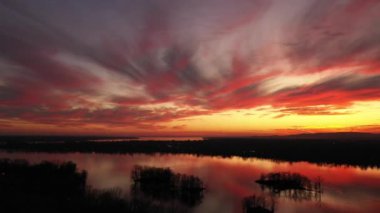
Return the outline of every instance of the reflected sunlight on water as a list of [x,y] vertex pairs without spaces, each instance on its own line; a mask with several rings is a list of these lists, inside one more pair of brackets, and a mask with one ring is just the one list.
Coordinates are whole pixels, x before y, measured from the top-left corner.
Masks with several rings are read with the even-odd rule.
[[0,158],[26,159],[31,162],[50,161],[74,161],[80,169],[88,170],[88,183],[97,188],[121,187],[126,193],[130,191],[131,180],[130,175],[131,171],[135,165],[139,165],[159,167],[170,167],[174,172],[198,176],[205,183],[207,190],[201,204],[193,208],[193,212],[242,212],[242,199],[253,194],[264,195],[268,192],[262,190],[260,186],[255,181],[263,174],[274,172],[286,172],[299,173],[313,181],[320,177],[322,181],[323,192],[320,203],[314,200],[306,200],[296,201],[280,196],[276,197],[277,204],[275,212],[376,212],[380,207],[380,170],[376,168],[362,169],[356,167],[344,166],[318,165],[305,162],[290,163],[252,158],[245,159],[238,157],[229,158],[165,154],[150,155],[140,154],[135,155],[109,154],[86,154],[72,153],[68,154],[26,153],[10,153],[0,152]]

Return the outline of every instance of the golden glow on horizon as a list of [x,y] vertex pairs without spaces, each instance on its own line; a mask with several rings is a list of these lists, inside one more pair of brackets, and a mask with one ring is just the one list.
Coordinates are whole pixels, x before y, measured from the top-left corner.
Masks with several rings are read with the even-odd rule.
[[205,115],[193,117],[189,120],[181,121],[182,120],[171,122],[175,125],[187,125],[186,130],[197,132],[215,132],[220,131],[234,133],[253,133],[276,134],[288,130],[292,133],[292,130],[307,131],[316,131],[320,130],[327,131],[331,130],[332,131],[348,131],[353,130],[360,126],[368,126],[378,124],[380,121],[380,102],[357,102],[351,107],[345,110],[348,114],[326,115],[300,115],[292,114],[277,118],[275,117],[281,113],[274,112],[274,109],[269,106],[265,108],[261,107],[247,110],[234,110],[217,113],[210,115]]
[[[134,134],[139,135],[196,135],[200,136],[215,135],[255,135],[278,134],[291,134],[305,132],[321,132],[350,131],[379,132],[378,124],[380,123],[380,102],[375,101],[371,102],[357,102],[347,109],[341,110],[347,114],[325,115],[306,115],[288,114],[282,117],[276,117],[282,114],[270,106],[264,106],[250,109],[240,110],[232,110],[206,115],[193,116],[166,122],[155,124],[157,129],[141,128],[126,126],[108,126],[96,124],[86,124],[79,128],[74,126],[67,125],[61,126],[56,126],[48,124],[35,124],[17,120],[2,120],[3,125],[3,129],[7,129],[7,133],[17,134],[18,133],[37,134],[42,131],[48,134],[96,134],[100,132],[107,135],[117,134],[122,135]],[[167,106],[173,107],[170,103]]]

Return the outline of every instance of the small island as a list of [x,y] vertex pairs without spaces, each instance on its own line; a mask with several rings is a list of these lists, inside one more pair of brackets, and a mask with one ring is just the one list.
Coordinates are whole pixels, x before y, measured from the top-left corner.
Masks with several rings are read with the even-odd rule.
[[200,178],[190,175],[175,173],[169,168],[160,168],[145,166],[135,166],[131,173],[131,177],[133,181],[132,190],[132,194],[136,197],[141,197],[139,196],[148,197],[164,201],[171,200],[176,200],[183,204],[190,207],[195,206],[199,204],[203,198],[203,193],[205,189],[204,184]]
[[314,199],[319,200],[322,193],[321,179],[319,177],[314,181],[312,181],[307,177],[297,173],[283,172],[276,173],[262,174],[260,178],[255,182],[261,185],[263,190],[268,189],[273,194],[281,196],[282,195],[288,198],[295,200],[309,200]]

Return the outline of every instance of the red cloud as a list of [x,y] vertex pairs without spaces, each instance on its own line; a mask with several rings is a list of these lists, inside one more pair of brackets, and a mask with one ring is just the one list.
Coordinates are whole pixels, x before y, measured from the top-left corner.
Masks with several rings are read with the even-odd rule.
[[[189,4],[152,2],[144,4],[126,1],[117,8],[108,3],[108,10],[92,5],[84,5],[97,17],[85,16],[74,9],[83,7],[79,3],[66,14],[58,2],[47,5],[48,11],[27,4],[9,3],[0,4],[0,26],[0,69],[5,70],[0,76],[0,119],[17,120],[64,126],[73,125],[101,124],[107,126],[132,126],[140,128],[162,128],[162,123],[182,118],[231,110],[245,109],[267,105],[272,105],[278,117],[292,114],[307,115],[331,115],[351,112],[347,109],[356,101],[380,101],[380,32],[378,26],[380,3],[376,1],[352,1],[346,4],[332,3],[328,1],[316,1],[313,5],[293,10],[275,2],[271,3],[259,0],[249,1],[205,0]],[[287,81],[286,74],[301,76],[327,70],[337,72],[319,81],[307,84],[290,86],[271,93],[262,89],[266,82],[281,75]],[[122,76],[129,80],[126,84],[131,87],[140,87],[143,94],[124,94],[120,91],[107,95],[107,88],[102,86],[114,84],[102,74],[109,76]],[[58,59],[59,54],[74,56],[78,62],[82,60],[101,68],[96,70],[76,66]],[[147,108],[146,105],[169,103],[175,107],[163,107]],[[114,18],[104,11],[114,11]],[[279,8],[290,11],[279,12]],[[72,20],[82,20],[73,24]]]

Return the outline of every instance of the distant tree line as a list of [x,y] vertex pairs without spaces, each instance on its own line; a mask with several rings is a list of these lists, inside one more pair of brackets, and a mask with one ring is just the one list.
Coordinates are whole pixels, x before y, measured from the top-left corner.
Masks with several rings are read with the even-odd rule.
[[352,140],[346,139],[297,139],[287,138],[283,139],[257,138],[225,138],[213,139],[202,141],[177,142],[171,141],[166,142],[162,141],[158,142],[154,141],[136,142],[89,142],[78,140],[74,142],[71,140],[60,143],[43,142],[35,143],[26,142],[25,138],[19,142],[3,140],[0,144],[0,149],[11,151],[52,152],[56,152],[65,153],[69,152],[106,153],[125,153],[129,154],[140,153],[150,154],[157,153],[189,154],[230,157],[228,156],[254,157],[285,161],[305,161],[322,164],[343,165],[349,165],[358,166],[363,168],[374,167],[380,167],[380,141],[375,139]]

